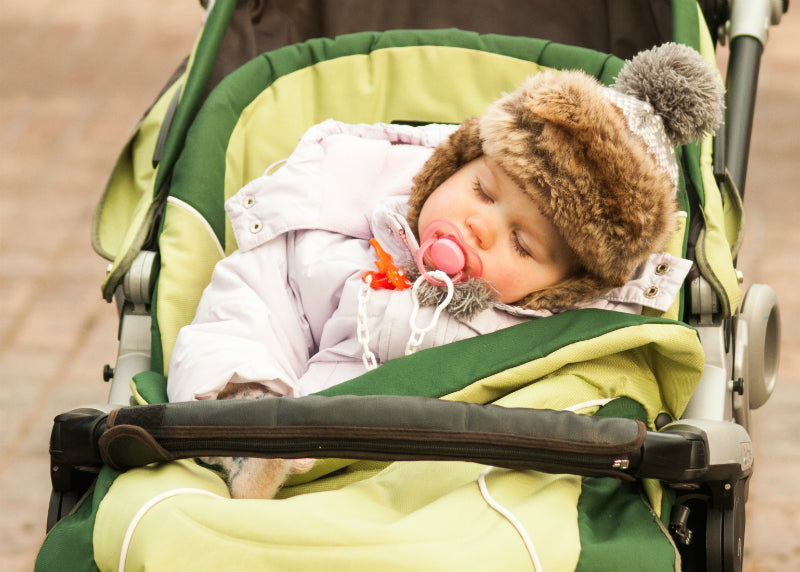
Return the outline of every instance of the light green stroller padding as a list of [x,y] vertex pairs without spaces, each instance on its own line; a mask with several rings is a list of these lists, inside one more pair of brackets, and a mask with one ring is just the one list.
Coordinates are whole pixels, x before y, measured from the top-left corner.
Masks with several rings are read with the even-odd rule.
[[[125,560],[127,570],[225,570],[229,566],[243,570],[317,570],[321,571],[428,570],[522,570],[533,569],[521,535],[507,520],[487,506],[477,484],[483,467],[467,463],[397,462],[373,478],[338,490],[273,501],[231,501],[226,498],[224,482],[208,483],[207,476],[188,461],[154,469],[136,469],[117,479],[108,496],[115,500],[128,499],[128,503],[100,505],[95,540],[95,553],[99,570],[116,570],[119,560]],[[636,562],[636,570],[680,570],[680,559],[665,533],[663,522],[640,501],[636,485],[592,478],[494,469],[484,479],[491,496],[514,514],[533,545],[544,569],[564,571],[621,570]],[[131,513],[122,509],[149,501],[152,505],[129,534]],[[176,540],[163,540],[169,530],[184,531]]]

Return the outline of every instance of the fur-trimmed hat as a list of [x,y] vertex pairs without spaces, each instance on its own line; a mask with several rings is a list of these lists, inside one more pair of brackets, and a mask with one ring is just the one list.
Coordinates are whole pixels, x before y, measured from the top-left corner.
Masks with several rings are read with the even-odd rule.
[[679,175],[673,146],[684,144],[721,124],[724,90],[712,69],[695,50],[676,44],[667,44],[637,55],[622,68],[614,88],[604,87],[594,78],[580,71],[544,71],[528,78],[517,90],[492,103],[482,117],[466,120],[449,139],[438,146],[414,181],[408,220],[416,235],[420,210],[431,193],[465,164],[483,155],[492,159],[535,200],[542,213],[550,219],[579,260],[584,270],[553,287],[531,293],[515,304],[530,309],[566,309],[624,284],[651,253],[660,251],[674,230],[677,207],[675,192]]

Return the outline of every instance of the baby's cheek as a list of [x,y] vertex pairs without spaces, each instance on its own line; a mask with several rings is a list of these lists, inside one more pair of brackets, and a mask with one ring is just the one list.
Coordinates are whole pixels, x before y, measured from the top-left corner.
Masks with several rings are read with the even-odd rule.
[[505,265],[492,267],[485,272],[483,277],[494,286],[498,293],[498,296],[503,303],[507,303],[515,301],[524,296],[528,292],[519,293],[523,286],[520,279],[520,269],[512,270]]

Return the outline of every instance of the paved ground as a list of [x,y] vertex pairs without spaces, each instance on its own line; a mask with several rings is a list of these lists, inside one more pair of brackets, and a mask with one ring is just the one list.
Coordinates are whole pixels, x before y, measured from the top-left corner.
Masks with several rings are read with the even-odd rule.
[[[93,253],[88,240],[93,209],[114,159],[136,119],[192,44],[203,14],[195,2],[77,0],[69,3],[44,0],[5,0],[0,7],[0,414],[3,426],[0,437],[0,570],[29,570],[42,539],[49,492],[47,445],[52,416],[71,407],[106,400],[107,390],[100,378],[103,364],[114,361],[116,350],[116,317],[113,307],[100,300],[99,287],[107,264]],[[763,65],[747,197],[749,234],[740,259],[747,281],[770,283],[783,303],[783,361],[778,390],[770,402],[755,414],[758,464],[752,487],[746,547],[747,572],[800,570],[800,497],[794,484],[800,473],[800,446],[795,437],[800,395],[800,324],[792,322],[800,309],[798,250],[800,246],[797,191],[800,114],[800,6],[772,34]]]

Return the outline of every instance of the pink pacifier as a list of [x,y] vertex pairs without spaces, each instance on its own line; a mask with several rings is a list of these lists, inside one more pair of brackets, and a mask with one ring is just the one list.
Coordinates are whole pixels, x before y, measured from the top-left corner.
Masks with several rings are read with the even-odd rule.
[[430,283],[437,286],[446,286],[444,282],[433,277],[426,269],[427,265],[448,275],[454,283],[481,276],[483,269],[483,265],[477,252],[466,243],[458,228],[449,221],[442,219],[436,219],[427,226],[422,233],[421,239],[422,243],[416,257],[417,265],[423,277]]

